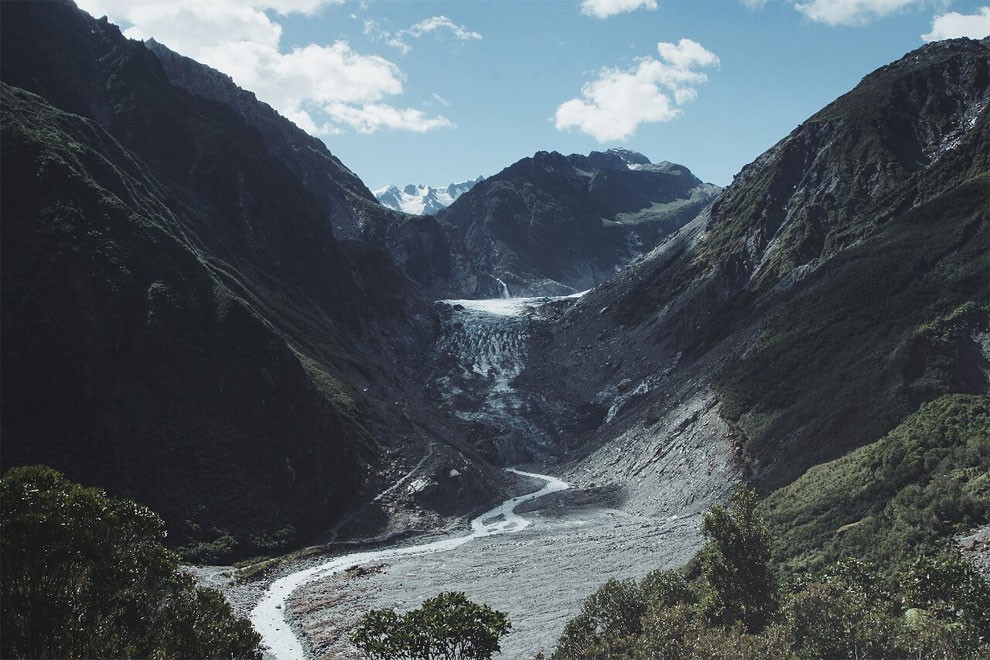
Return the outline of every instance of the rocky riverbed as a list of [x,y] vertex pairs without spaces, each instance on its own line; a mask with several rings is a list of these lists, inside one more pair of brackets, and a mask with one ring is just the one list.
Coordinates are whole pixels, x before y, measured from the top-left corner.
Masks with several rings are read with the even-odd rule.
[[531,658],[541,651],[549,653],[565,624],[580,610],[581,601],[610,577],[639,579],[654,568],[670,568],[684,564],[699,548],[698,515],[664,520],[631,515],[609,505],[616,493],[600,489],[589,491],[569,491],[532,503],[525,514],[535,524],[517,533],[479,539],[447,553],[388,560],[305,585],[295,592],[288,603],[291,624],[314,658],[360,658],[347,641],[347,634],[363,613],[373,608],[412,609],[444,590],[464,591],[471,599],[508,613],[514,628],[502,641],[503,658]]

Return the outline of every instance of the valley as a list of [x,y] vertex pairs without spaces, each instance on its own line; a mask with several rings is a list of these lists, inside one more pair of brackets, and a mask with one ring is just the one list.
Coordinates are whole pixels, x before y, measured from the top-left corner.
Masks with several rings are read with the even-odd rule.
[[[272,657],[360,657],[345,636],[362,612],[381,607],[407,608],[443,590],[456,590],[509,614],[514,625],[502,641],[503,657],[531,657],[552,651],[555,640],[602,576],[641,579],[648,571],[682,566],[702,545],[698,525],[701,513],[728,493],[738,478],[726,427],[714,413],[711,395],[686,399],[669,422],[683,430],[693,423],[719,430],[714,441],[695,432],[652,446],[650,456],[614,447],[582,465],[561,460],[561,448],[530,420],[546,417],[536,393],[516,390],[515,381],[526,368],[528,336],[580,299],[579,295],[560,298],[510,298],[439,301],[445,320],[434,353],[438,358],[430,379],[450,413],[471,425],[474,446],[498,464],[525,463],[528,470],[556,469],[568,481],[510,469],[524,479],[510,487],[515,492],[533,488],[530,484],[545,481],[544,487],[510,499],[464,525],[422,534],[426,542],[403,540],[350,554],[332,542],[316,555],[280,566],[275,573],[248,588],[231,577],[238,573],[233,567],[210,570],[208,583],[224,590],[259,630]],[[415,498],[437,486],[429,455],[373,499]],[[622,464],[628,478],[622,487],[595,466],[611,470]],[[634,393],[627,392],[610,405],[612,417]],[[462,477],[454,471],[444,477],[455,481]]]
[[[151,40],[135,40],[68,1],[3,3],[0,462],[73,494],[79,483],[94,508],[79,511],[78,529],[98,515],[101,497],[122,498],[161,567],[180,561],[201,585],[219,589],[274,658],[360,657],[347,633],[372,608],[410,610],[441,591],[459,591],[505,613],[512,623],[502,657],[549,656],[592,595],[611,577],[641,597],[631,630],[602,642],[600,657],[630,657],[653,629],[730,648],[742,634],[753,656],[817,593],[780,590],[772,620],[745,623],[715,600],[705,514],[732,502],[770,542],[761,549],[766,583],[815,591],[858,616],[875,604],[892,631],[883,648],[922,654],[915,639],[954,658],[987,645],[951,618],[971,605],[907,616],[907,597],[876,605],[880,598],[831,581],[849,557],[893,595],[910,582],[919,558],[956,556],[956,538],[974,545],[990,524],[990,38],[935,40],[870,73],[746,165],[725,188],[624,147],[583,154],[541,150],[442,195],[419,186],[394,200],[398,211],[376,195],[326,146],[227,76]],[[30,643],[68,627],[3,609],[3,625],[34,630]],[[189,591],[201,606],[255,644],[214,591]],[[677,600],[649,601],[634,581],[662,568]],[[82,640],[93,639],[77,601],[56,593],[50,610],[64,613]],[[13,530],[31,540],[32,522],[46,517],[26,511]],[[11,486],[11,498],[28,502],[35,486]]]

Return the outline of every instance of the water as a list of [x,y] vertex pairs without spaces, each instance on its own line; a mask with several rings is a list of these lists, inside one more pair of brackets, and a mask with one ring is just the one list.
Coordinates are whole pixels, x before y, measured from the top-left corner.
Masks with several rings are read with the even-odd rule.
[[501,298],[506,299],[511,298],[510,293],[507,285],[504,281],[499,278],[495,278],[498,283],[499,283],[500,287],[500,292]]
[[499,534],[519,532],[533,523],[515,513],[515,508],[522,503],[569,488],[568,484],[554,477],[510,469],[514,473],[539,479],[547,482],[540,490],[512,498],[472,520],[470,533],[464,536],[417,545],[354,553],[336,558],[315,566],[292,573],[273,582],[249,616],[253,626],[263,637],[262,643],[277,660],[297,660],[304,657],[303,647],[285,619],[284,613],[287,599],[300,586],[319,579],[324,579],[359,565],[392,559],[451,551],[476,539]]
[[[441,393],[445,405],[452,414],[476,426],[481,434],[490,436],[497,459],[504,463],[547,459],[556,452],[556,446],[549,436],[532,420],[533,405],[525,394],[518,391],[512,384],[525,368],[529,336],[540,306],[560,298],[538,297],[534,298],[506,298],[475,300],[445,300],[440,302],[450,308],[450,314],[445,323],[443,335],[434,347],[435,355],[453,357],[456,366],[436,375],[434,385]],[[440,360],[446,366],[450,361]]]

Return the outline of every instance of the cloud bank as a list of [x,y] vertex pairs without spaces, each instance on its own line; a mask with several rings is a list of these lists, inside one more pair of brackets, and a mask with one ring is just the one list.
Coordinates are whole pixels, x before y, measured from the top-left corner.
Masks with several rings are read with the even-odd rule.
[[265,10],[281,15],[292,13],[312,14],[329,5],[340,4],[345,0],[213,0],[207,3],[196,0],[78,0],[79,7],[96,16],[107,15],[113,22],[126,26],[125,35],[135,39],[153,38],[174,50],[226,73],[240,86],[250,90],[310,134],[319,135],[339,133],[347,129],[363,133],[391,130],[422,132],[453,126],[444,116],[431,116],[417,109],[395,107],[387,101],[403,92],[404,74],[395,64],[380,56],[357,53],[344,40],[325,45],[310,44],[283,52],[280,47],[282,28]]
[[980,39],[990,35],[990,6],[979,7],[976,14],[966,15],[955,12],[951,12],[937,16],[933,20],[931,32],[921,36],[926,41],[933,41],[954,38],[965,37]]
[[659,58],[647,57],[638,60],[636,65],[626,70],[603,68],[597,79],[582,86],[580,97],[569,100],[558,106],[554,116],[555,127],[561,131],[577,129],[601,142],[625,140],[632,136],[641,124],[670,121],[680,114],[680,107],[697,96],[697,86],[708,81],[707,75],[698,70],[719,65],[719,58],[700,44],[689,39],[681,39],[677,44],[660,42],[657,47]]

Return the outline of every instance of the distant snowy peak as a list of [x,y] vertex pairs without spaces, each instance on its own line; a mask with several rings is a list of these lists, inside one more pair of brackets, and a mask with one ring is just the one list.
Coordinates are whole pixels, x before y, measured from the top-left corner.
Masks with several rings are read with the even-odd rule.
[[450,205],[460,196],[474,187],[474,186],[484,178],[480,176],[475,180],[458,183],[452,183],[445,187],[436,188],[431,186],[410,184],[401,189],[393,185],[373,192],[375,196],[383,205],[398,211],[418,215],[433,215]]

